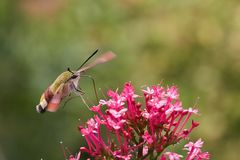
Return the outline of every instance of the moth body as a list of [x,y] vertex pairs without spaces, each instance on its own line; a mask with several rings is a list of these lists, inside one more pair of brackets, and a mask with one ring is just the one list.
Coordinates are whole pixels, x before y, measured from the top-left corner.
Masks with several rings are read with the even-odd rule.
[[96,54],[98,50],[96,50],[76,71],[72,71],[69,69],[66,71],[60,74],[52,84],[45,90],[41,96],[39,104],[36,107],[37,112],[42,113],[46,111],[53,112],[57,111],[59,107],[62,100],[66,97],[70,95],[70,93],[78,91],[79,81],[82,73],[90,68],[91,68],[98,64],[104,63],[114,58],[115,54],[111,52],[108,52],[98,57],[96,60],[89,64],[84,67],[82,67],[90,58]]

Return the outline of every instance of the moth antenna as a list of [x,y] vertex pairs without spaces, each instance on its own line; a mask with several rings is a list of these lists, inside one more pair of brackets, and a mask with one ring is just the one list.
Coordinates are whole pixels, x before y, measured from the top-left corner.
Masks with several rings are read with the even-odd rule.
[[81,69],[93,56],[97,53],[99,49],[95,50],[82,64],[77,70]]

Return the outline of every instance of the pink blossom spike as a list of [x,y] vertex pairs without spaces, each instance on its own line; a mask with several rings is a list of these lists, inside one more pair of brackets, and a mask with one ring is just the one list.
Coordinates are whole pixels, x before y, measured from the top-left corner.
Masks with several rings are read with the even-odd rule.
[[[95,115],[87,121],[84,126],[80,125],[79,129],[88,146],[80,148],[81,153],[87,153],[94,159],[115,159],[119,160],[142,159],[178,160],[184,157],[169,150],[169,146],[178,144],[183,139],[189,140],[189,136],[194,128],[198,127],[199,123],[192,120],[191,127],[186,129],[185,127],[189,122],[191,116],[198,114],[198,110],[194,108],[184,108],[179,98],[179,93],[176,86],[165,88],[159,85],[148,87],[142,90],[143,96],[136,95],[134,88],[130,82],[126,82],[121,93],[120,91],[109,90],[107,94],[110,98],[100,100],[98,105],[93,106],[91,109]],[[202,152],[203,141],[200,139],[195,142],[189,142],[184,146],[184,150],[187,150],[187,156],[183,159],[190,160],[206,160],[210,159],[210,154],[207,152]],[[70,156],[69,160],[80,160],[80,151],[77,156]]]

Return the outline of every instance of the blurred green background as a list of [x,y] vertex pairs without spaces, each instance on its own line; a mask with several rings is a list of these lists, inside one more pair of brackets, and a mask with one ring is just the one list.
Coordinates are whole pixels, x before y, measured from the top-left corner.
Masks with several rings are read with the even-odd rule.
[[[38,102],[41,94],[61,72],[65,71],[67,67],[76,68],[98,47],[101,53],[110,49],[118,55],[115,60],[92,69],[87,73],[94,77],[98,88],[102,87],[103,93],[109,88],[115,89],[122,86],[127,81],[131,81],[137,89],[144,85],[158,84],[162,79],[165,86],[175,84],[180,88],[181,98],[185,107],[192,106],[200,96],[198,103],[201,114],[197,119],[202,124],[193,132],[191,137],[195,140],[200,136],[205,141],[204,150],[212,153],[212,159],[225,160],[239,160],[240,133],[240,13],[240,2],[236,0],[124,0],[117,1],[68,0],[0,0],[0,7],[0,139],[0,160],[27,159],[64,159],[59,143],[61,140],[74,153],[85,143],[77,128],[80,119],[84,122],[92,115],[79,99],[75,99],[69,102],[64,109],[60,109],[59,112],[40,115],[35,110],[35,106]],[[84,90],[89,101],[95,101],[91,80],[83,79],[81,86]]]

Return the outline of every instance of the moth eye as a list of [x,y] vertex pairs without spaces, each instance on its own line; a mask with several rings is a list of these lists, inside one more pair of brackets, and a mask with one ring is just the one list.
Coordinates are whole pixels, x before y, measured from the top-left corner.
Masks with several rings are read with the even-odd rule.
[[78,77],[77,75],[72,75],[71,79],[74,79]]

